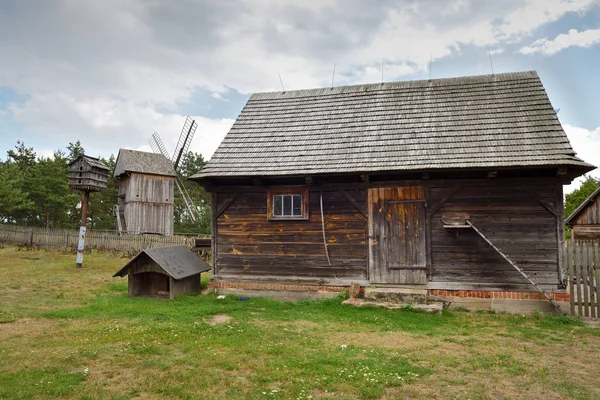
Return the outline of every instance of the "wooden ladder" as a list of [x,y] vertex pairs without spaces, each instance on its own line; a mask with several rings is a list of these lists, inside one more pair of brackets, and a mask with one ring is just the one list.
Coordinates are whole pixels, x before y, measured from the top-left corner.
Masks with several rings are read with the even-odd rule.
[[513,267],[543,295],[556,309],[560,310],[559,304],[545,291],[534,281],[515,263],[505,254],[497,247],[478,229],[467,219],[465,223],[469,226],[481,237],[495,250]]

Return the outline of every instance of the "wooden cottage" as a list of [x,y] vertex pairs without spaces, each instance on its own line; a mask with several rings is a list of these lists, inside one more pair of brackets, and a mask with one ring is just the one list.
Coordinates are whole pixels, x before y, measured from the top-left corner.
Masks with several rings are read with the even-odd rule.
[[117,225],[120,231],[136,234],[151,233],[169,236],[173,234],[174,222],[174,197],[175,173],[171,162],[161,154],[123,149],[120,149],[116,162],[114,174],[119,180]]
[[109,168],[97,158],[84,155],[81,155],[69,164],[69,187],[76,190],[97,192],[106,190],[108,182]]
[[566,219],[565,223],[572,228],[572,238],[575,240],[589,240],[600,241],[600,188],[598,188]]
[[143,250],[130,261],[112,277],[121,277],[128,276],[128,292],[130,296],[138,296],[159,297],[172,299],[184,293],[200,293],[200,273],[211,270],[209,266],[186,246],[171,246],[166,247]]
[[[495,292],[512,292],[521,299],[538,290],[528,279],[544,290],[562,294],[566,277],[560,254],[563,237],[563,185],[594,167],[575,156],[536,71],[493,75],[252,94],[230,131],[203,170],[192,178],[212,194],[213,285],[220,289],[269,290],[339,290],[354,282],[371,286],[413,286],[437,295],[496,296]],[[513,267],[515,263],[528,278]]]

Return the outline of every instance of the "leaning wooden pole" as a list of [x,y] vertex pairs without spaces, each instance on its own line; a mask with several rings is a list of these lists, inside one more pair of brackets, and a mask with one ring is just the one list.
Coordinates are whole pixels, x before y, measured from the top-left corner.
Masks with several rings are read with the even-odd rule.
[[89,191],[85,189],[83,196],[81,211],[82,215],[81,220],[78,243],[76,261],[76,268],[82,268],[83,262],[83,255],[85,243],[86,229],[86,224],[88,215]]
[[498,253],[515,269],[533,286],[557,309],[560,310],[560,305],[544,290],[533,280],[515,263],[505,254],[490,240],[477,228],[467,219],[465,223],[469,226],[482,238]]

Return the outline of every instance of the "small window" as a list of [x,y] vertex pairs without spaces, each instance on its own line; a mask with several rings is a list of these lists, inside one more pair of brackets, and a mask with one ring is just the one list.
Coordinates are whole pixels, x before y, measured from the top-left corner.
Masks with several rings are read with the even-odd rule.
[[267,202],[268,210],[268,219],[288,219],[299,220],[308,219],[308,189],[296,189],[275,189],[269,190]]

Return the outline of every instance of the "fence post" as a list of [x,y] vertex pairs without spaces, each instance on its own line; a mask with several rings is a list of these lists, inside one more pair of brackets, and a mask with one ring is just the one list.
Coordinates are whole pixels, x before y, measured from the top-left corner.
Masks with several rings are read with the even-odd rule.
[[64,247],[67,248],[68,246],[68,242],[69,232],[70,231],[66,230],[64,232]]
[[31,246],[33,245],[33,229],[30,229],[29,232],[28,241],[28,245]]

